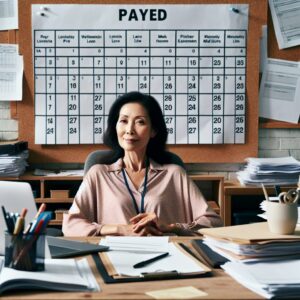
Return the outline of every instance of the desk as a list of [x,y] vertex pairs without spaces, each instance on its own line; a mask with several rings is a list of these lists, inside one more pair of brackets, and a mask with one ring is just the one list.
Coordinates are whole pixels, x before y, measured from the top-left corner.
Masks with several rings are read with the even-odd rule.
[[[192,286],[205,292],[209,295],[198,299],[263,299],[258,295],[253,293],[239,284],[229,276],[219,269],[213,270],[213,276],[211,277],[198,278],[174,280],[152,281],[148,281],[142,282],[105,284],[97,270],[97,269],[91,256],[88,256],[88,260],[92,269],[101,288],[101,292],[95,292],[91,293],[85,292],[76,293],[72,292],[23,292],[15,294],[10,293],[1,297],[1,300],[24,299],[37,300],[54,299],[67,300],[74,299],[154,299],[144,294],[147,291],[188,286]],[[189,245],[190,240],[194,238],[186,237],[172,237],[171,241],[183,242]],[[97,243],[100,239],[95,237],[91,238],[77,238],[77,239],[90,242]]]

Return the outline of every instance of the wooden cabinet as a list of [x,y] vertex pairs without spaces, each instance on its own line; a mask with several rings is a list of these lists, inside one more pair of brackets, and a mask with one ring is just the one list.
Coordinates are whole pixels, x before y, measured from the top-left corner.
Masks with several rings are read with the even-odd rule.
[[[35,176],[30,173],[26,173],[18,178],[0,178],[0,180],[21,181],[27,182],[31,185],[37,206],[38,206],[42,203],[46,203],[47,209],[53,212],[53,218],[49,224],[51,226],[60,227],[62,223],[62,216],[63,212],[68,210],[79,187],[82,181],[82,176]],[[223,195],[224,179],[222,176],[190,174],[190,176],[201,190],[211,206],[216,212],[220,213],[222,210],[219,208],[222,203]]]

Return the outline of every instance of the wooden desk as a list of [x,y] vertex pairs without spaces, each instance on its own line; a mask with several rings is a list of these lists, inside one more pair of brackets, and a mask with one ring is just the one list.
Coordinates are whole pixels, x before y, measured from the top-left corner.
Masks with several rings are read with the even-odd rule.
[[[79,293],[69,292],[23,292],[16,294],[3,295],[0,300],[25,299],[36,300],[69,299],[153,299],[145,294],[145,292],[154,290],[188,286],[192,286],[201,290],[209,295],[198,299],[263,299],[260,296],[243,287],[220,269],[213,270],[213,276],[211,277],[198,278],[174,280],[152,281],[114,284],[105,284],[99,274],[91,256],[88,256],[88,260],[93,271],[100,286],[101,290],[100,292],[83,292]],[[187,237],[178,237],[170,239],[180,242],[183,242],[189,244],[191,238]],[[100,238],[83,238],[82,240],[97,243]]]

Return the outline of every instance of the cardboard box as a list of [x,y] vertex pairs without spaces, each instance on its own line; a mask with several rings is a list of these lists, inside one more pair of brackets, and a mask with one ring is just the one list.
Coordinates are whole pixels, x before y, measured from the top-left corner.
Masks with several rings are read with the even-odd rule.
[[50,197],[53,198],[57,198],[55,199],[59,198],[64,199],[69,198],[69,190],[50,190]]
[[63,214],[68,212],[68,210],[55,210],[55,220],[62,221],[63,217]]

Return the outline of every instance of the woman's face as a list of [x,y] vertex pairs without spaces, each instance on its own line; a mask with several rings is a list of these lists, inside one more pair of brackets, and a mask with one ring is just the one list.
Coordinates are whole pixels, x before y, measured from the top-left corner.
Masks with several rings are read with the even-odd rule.
[[150,138],[155,136],[155,132],[152,128],[151,122],[148,114],[144,107],[138,103],[127,103],[121,107],[118,120],[116,125],[116,129],[118,138],[119,145],[126,151],[131,151],[142,152],[146,150]]

